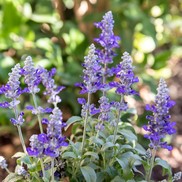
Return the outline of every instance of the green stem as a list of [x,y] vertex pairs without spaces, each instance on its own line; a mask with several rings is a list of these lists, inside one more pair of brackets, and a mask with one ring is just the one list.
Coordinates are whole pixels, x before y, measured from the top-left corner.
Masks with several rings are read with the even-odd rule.
[[45,171],[43,163],[43,159],[41,158],[40,157],[40,162],[43,176],[43,182],[46,178]]
[[104,151],[102,155],[103,161],[103,166],[105,170],[106,167],[105,154],[105,153]]
[[[43,132],[43,127],[42,126],[40,114],[39,113],[37,114],[38,120],[40,131],[42,134]],[[38,107],[38,106],[35,94],[32,94],[33,98],[34,106],[35,104],[35,109],[39,108]]]
[[23,137],[22,133],[21,128],[18,124],[17,126],[17,130],[18,129],[19,136],[22,146],[24,153],[27,154],[25,143]]
[[156,151],[154,148],[152,151],[152,156],[150,162],[150,168],[149,172],[148,172],[146,177],[146,181],[150,182],[151,177],[153,168],[154,166],[154,161],[156,153]]
[[8,168],[5,168],[5,169],[9,175],[11,173]]
[[80,161],[76,162],[78,161],[75,162],[74,160],[74,164],[73,169],[74,167],[73,175],[73,179],[76,179],[76,175],[79,168],[79,167],[81,160]]
[[[24,140],[22,133],[22,131],[20,125],[17,125],[18,132],[20,140],[24,153],[27,154],[26,148]],[[16,120],[18,120],[18,113],[17,108],[15,105],[14,110]]]
[[[83,152],[86,138],[86,129],[88,121],[89,108],[87,108],[86,113],[85,119],[84,122],[84,127],[83,136],[81,148],[81,155]],[[88,94],[87,107],[89,107],[90,103],[91,95],[89,92]]]
[[[118,130],[118,125],[120,120],[121,114],[121,110],[119,109],[118,113],[118,117],[116,121],[116,127],[114,129],[114,134],[113,143],[117,142],[116,141],[116,137]],[[120,103],[122,103],[124,99],[122,95],[121,98]]]
[[52,158],[51,163],[51,182],[54,182],[54,158]]

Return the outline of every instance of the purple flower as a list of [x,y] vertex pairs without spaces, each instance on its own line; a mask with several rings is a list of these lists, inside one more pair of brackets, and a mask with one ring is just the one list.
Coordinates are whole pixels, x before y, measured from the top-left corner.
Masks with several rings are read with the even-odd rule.
[[83,75],[83,83],[76,84],[83,89],[79,92],[82,94],[87,93],[95,93],[100,87],[101,80],[100,71],[101,67],[98,63],[97,56],[95,52],[95,48],[94,44],[91,44],[91,46],[89,48],[88,56],[85,56],[84,59],[83,68],[84,66]]
[[[54,108],[53,112],[54,113],[50,115],[50,119],[47,125],[47,133],[48,141],[48,146],[46,150],[45,151],[45,155],[48,155],[52,157],[52,155],[55,155],[57,157],[59,154],[59,149],[61,146],[65,146],[66,141],[64,143],[65,137],[62,136],[62,130],[65,125],[63,124],[62,117],[62,113],[60,109],[56,108]],[[51,152],[54,151],[54,154]]]
[[4,157],[2,156],[0,156],[0,167],[3,169],[7,168],[7,166],[8,166],[6,161]]
[[7,75],[9,75],[9,79],[7,83],[6,88],[8,88],[5,93],[4,92],[6,98],[9,98],[13,100],[18,99],[16,98],[20,95],[18,95],[18,91],[20,87],[20,81],[19,81],[21,76],[20,73],[20,64],[16,64],[14,68],[12,68],[12,72]]
[[174,102],[171,100],[169,95],[167,86],[165,81],[163,80],[165,79],[160,79],[159,85],[157,89],[157,93],[156,97],[155,102],[154,104],[150,106],[148,105],[147,104],[146,109],[153,112],[153,115],[151,115],[147,116],[148,121],[149,119],[148,125],[143,126],[144,130],[145,130],[149,133],[144,136],[144,137],[149,139],[150,141],[150,147],[156,149],[160,148],[165,148],[169,150],[172,150],[172,147],[167,144],[167,142],[163,142],[162,139],[165,138],[166,135],[171,135],[177,132],[176,131],[174,128],[174,127],[176,123],[174,122],[170,122],[171,115],[170,117],[169,113],[169,109],[174,106]]
[[27,148],[27,151],[30,156],[41,157],[39,158],[43,157],[44,147],[45,149],[46,144],[40,140],[39,141],[38,135],[32,135],[29,140],[30,142],[30,147]]
[[5,101],[5,102],[0,103],[0,107],[5,108],[10,107],[8,108],[13,108],[21,102],[18,100],[17,99],[21,93],[19,91],[21,90],[20,85],[20,76],[21,78],[20,71],[20,64],[16,64],[14,67],[13,69],[12,67],[12,72],[8,74],[9,76],[9,77],[8,81],[6,85],[1,86],[0,90],[0,94],[4,94],[6,98],[11,99],[11,101],[9,102]]
[[38,69],[36,69],[33,62],[31,57],[29,56],[28,56],[25,61],[24,64],[25,64],[23,68],[23,71],[20,72],[24,75],[25,79],[24,82],[27,84],[29,92],[33,94],[35,94],[39,92],[41,90],[38,87],[38,86],[41,81],[40,73]]
[[47,107],[46,109],[45,107],[45,109],[40,106],[39,105],[37,109],[32,106],[33,105],[30,105],[26,106],[27,111],[28,110],[31,110],[33,115],[34,113],[35,115],[43,113],[51,113],[52,112],[52,108]]
[[110,105],[109,100],[106,96],[102,96],[99,100],[100,105],[99,107],[99,111],[100,113],[98,117],[99,122],[96,126],[96,129],[102,130],[104,129],[104,125],[103,124],[105,121],[108,122],[110,121],[110,113],[111,103]]
[[98,52],[99,61],[104,64],[111,63],[113,62],[113,58],[115,55],[115,54],[112,49],[118,47],[119,47],[119,45],[118,43],[120,39],[119,37],[114,35],[113,31],[114,23],[113,16],[111,11],[109,11],[103,16],[103,20],[101,22],[95,23],[95,25],[96,27],[101,29],[102,32],[101,33],[99,37],[94,40],[101,45],[104,49],[102,51],[98,50],[97,54]]
[[57,86],[55,83],[54,79],[52,78],[55,74],[56,73],[56,69],[54,68],[50,70],[52,71],[47,71],[46,69],[42,68],[41,69],[43,70],[41,74],[40,75],[42,80],[42,84],[43,84],[46,90],[44,93],[44,95],[48,95],[49,96],[48,103],[52,103],[56,105],[57,105],[57,103],[61,102],[61,98],[57,95],[66,87],[62,86]]
[[18,119],[12,118],[10,120],[12,124],[16,126],[19,125],[21,126],[24,122],[23,115],[24,117],[24,113],[22,112],[21,112],[18,117]]
[[19,175],[26,176],[27,172],[23,166],[17,165],[15,172]]
[[119,78],[119,82],[114,82],[110,83],[111,86],[116,87],[116,93],[120,95],[133,95],[138,93],[136,91],[132,89],[132,84],[137,82],[139,81],[137,77],[136,78],[133,72],[132,59],[130,55],[126,52],[125,51],[122,57],[123,60],[118,66],[115,70],[116,76],[117,77]]
[[43,118],[42,120],[42,124],[48,124],[48,122],[49,122],[47,118]]
[[86,104],[86,99],[82,98],[79,98],[77,99],[78,103],[84,105],[82,104]]
[[9,102],[5,101],[6,102],[1,102],[0,105],[1,108],[8,108],[10,106]]

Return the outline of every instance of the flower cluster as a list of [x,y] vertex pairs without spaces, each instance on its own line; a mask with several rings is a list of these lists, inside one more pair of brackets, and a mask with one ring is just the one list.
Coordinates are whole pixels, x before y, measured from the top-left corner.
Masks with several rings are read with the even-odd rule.
[[84,67],[83,74],[83,83],[79,83],[75,85],[78,86],[79,86],[83,89],[79,92],[82,94],[87,93],[94,93],[100,88],[101,80],[100,71],[101,67],[98,62],[98,56],[96,55],[95,48],[94,44],[92,44],[89,48],[89,50],[88,55],[84,57],[84,61],[83,66]]
[[20,79],[21,75],[20,72],[21,72],[20,68],[20,64],[16,64],[14,67],[13,69],[12,67],[12,71],[13,72],[9,73],[9,79],[6,85],[1,86],[0,90],[0,94],[4,94],[6,98],[10,99],[12,101],[8,102],[6,101],[1,103],[0,106],[6,108],[6,107],[13,108],[21,102],[17,99],[21,93],[20,83]]
[[114,23],[113,16],[111,11],[109,11],[103,16],[103,20],[101,22],[95,23],[95,25],[96,27],[101,29],[102,32],[101,33],[99,37],[100,38],[95,38],[95,41],[100,44],[103,48],[103,50],[99,50],[97,51],[99,59],[99,60],[102,64],[106,64],[114,62],[113,61],[113,57],[115,54],[113,50],[113,48],[119,47],[119,45],[118,43],[120,39],[120,37],[114,35],[113,31]]
[[42,83],[44,86],[46,90],[44,93],[44,95],[48,95],[49,96],[48,103],[50,103],[54,104],[55,107],[60,101],[61,103],[61,98],[57,95],[66,87],[62,86],[59,86],[55,85],[55,82],[53,78],[52,78],[55,74],[56,73],[56,69],[54,68],[50,70],[52,71],[47,71],[46,69],[42,68],[41,69],[42,71],[40,77],[41,75]]
[[66,126],[65,123],[62,122],[62,113],[60,109],[54,107],[53,114],[50,115],[50,120],[44,119],[43,118],[43,123],[46,124],[47,124],[47,132],[46,134],[44,133],[37,135],[32,135],[30,139],[30,147],[27,148],[27,151],[29,155],[39,157],[41,158],[42,157],[45,155],[52,157],[56,157],[59,156],[59,151],[60,147],[65,146],[69,145],[67,144],[69,143],[65,142],[65,137],[63,137],[62,133],[62,129]]
[[156,149],[160,148],[165,148],[169,150],[172,150],[172,147],[167,144],[167,142],[163,142],[162,139],[167,135],[171,135],[175,133],[176,131],[174,128],[175,122],[170,122],[170,119],[171,117],[169,113],[169,109],[175,104],[174,101],[171,100],[169,95],[167,86],[165,81],[161,78],[157,89],[157,93],[155,101],[155,104],[150,106],[151,105],[146,105],[146,110],[152,111],[153,113],[153,115],[148,115],[147,118],[149,121],[148,125],[143,126],[144,130],[148,131],[149,133],[144,136],[150,140],[150,147]]
[[106,96],[102,96],[99,100],[100,101],[98,101],[100,105],[99,110],[100,113],[98,117],[99,122],[96,126],[96,129],[101,130],[105,129],[104,128],[103,122],[109,122],[110,120],[109,111],[110,113],[111,103],[110,105],[109,100]]
[[38,86],[41,81],[41,76],[40,78],[41,71],[38,70],[40,69],[36,69],[33,62],[31,57],[29,56],[28,56],[25,61],[24,64],[25,64],[22,70],[22,75],[23,73],[25,80],[23,81],[27,84],[28,88],[28,91],[33,94],[35,94],[39,92],[41,90],[38,87]]
[[131,88],[132,84],[138,82],[138,77],[135,77],[133,70],[132,62],[133,62],[131,57],[128,52],[124,52],[122,58],[123,61],[119,64],[115,70],[116,76],[119,80],[119,82],[112,82],[111,85],[116,87],[116,93],[120,95],[132,95],[136,94],[136,91]]

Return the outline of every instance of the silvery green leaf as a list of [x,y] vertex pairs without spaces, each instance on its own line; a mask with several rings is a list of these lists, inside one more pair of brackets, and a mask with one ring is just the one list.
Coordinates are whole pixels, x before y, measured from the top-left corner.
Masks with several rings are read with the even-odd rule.
[[26,154],[22,152],[18,152],[16,153],[11,157],[13,158],[17,158],[26,156]]
[[77,158],[77,157],[74,152],[65,152],[62,154],[62,158],[75,158],[73,159]]
[[118,133],[122,134],[125,138],[127,140],[131,142],[136,141],[137,140],[137,136],[130,130],[122,129],[123,130],[119,130]]
[[108,148],[115,146],[116,145],[111,142],[107,142],[102,146],[101,150],[104,151]]
[[94,169],[88,166],[84,166],[80,168],[82,173],[84,177],[86,182],[96,182],[96,174],[94,170],[92,170]]
[[99,157],[97,153],[93,152],[87,152],[83,155],[86,156],[91,156],[95,158],[95,159],[99,159]]
[[18,175],[15,173],[11,173],[2,181],[5,182],[17,182],[18,180],[22,180],[23,178],[23,177]]

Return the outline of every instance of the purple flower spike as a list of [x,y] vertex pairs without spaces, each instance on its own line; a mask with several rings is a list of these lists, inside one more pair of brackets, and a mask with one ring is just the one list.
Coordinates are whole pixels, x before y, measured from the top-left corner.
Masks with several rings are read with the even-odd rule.
[[87,93],[94,93],[98,90],[99,90],[101,82],[101,78],[100,74],[99,76],[101,67],[98,63],[98,58],[95,51],[95,47],[94,44],[91,44],[91,46],[89,48],[88,56],[85,56],[84,61],[84,65],[83,63],[84,68],[83,73],[83,83],[77,83],[77,86],[81,87],[83,89],[79,92],[82,94]]
[[101,45],[104,49],[104,51],[98,51],[98,55],[100,62],[104,64],[107,63],[111,63],[113,62],[113,58],[115,55],[115,54],[112,49],[118,47],[119,47],[118,41],[119,43],[120,39],[119,37],[114,35],[113,31],[114,23],[113,16],[111,11],[109,11],[103,16],[103,20],[101,22],[95,23],[95,26],[100,29],[102,31],[99,37],[94,40]]
[[128,52],[124,52],[123,56],[122,57],[123,60],[118,67],[117,69],[116,67],[116,77],[120,78],[119,79],[119,83],[112,83],[112,85],[116,85],[116,93],[120,95],[133,95],[137,93],[136,91],[135,91],[131,88],[132,84],[137,82],[139,81],[137,77],[136,78],[133,72],[132,59]]
[[157,89],[157,93],[154,105],[149,106],[149,105],[146,106],[146,110],[152,111],[153,113],[152,117],[151,115],[147,116],[147,118],[149,121],[148,126],[144,125],[143,128],[145,130],[149,133],[144,136],[144,137],[149,139],[150,141],[150,147],[156,149],[161,148],[165,148],[169,150],[172,150],[172,147],[167,144],[167,142],[162,142],[162,139],[165,138],[166,135],[171,135],[177,132],[176,131],[174,128],[175,124],[175,122],[170,122],[170,120],[168,120],[172,117],[169,114],[169,110],[174,104],[174,102],[170,100],[170,96],[169,95],[167,86],[165,81],[163,80],[165,79],[160,79],[159,85]]
[[28,56],[25,61],[24,64],[25,64],[23,68],[24,71],[22,72],[23,76],[24,74],[25,80],[26,85],[27,83],[28,89],[30,92],[31,93],[35,94],[39,92],[41,90],[38,87],[39,82],[40,84],[41,79],[39,73],[34,66],[34,64],[31,57],[29,56]]
[[4,92],[6,98],[10,98],[11,99],[15,102],[19,96],[18,90],[19,92],[20,88],[20,81],[19,81],[21,76],[20,73],[20,64],[16,64],[14,68],[12,68],[12,72],[7,75],[9,75],[9,79],[6,86],[2,86],[1,89],[2,94]]
[[42,78],[42,83],[44,86],[46,90],[44,93],[44,95],[48,95],[49,96],[48,103],[54,103],[52,104],[57,105],[57,103],[61,102],[61,98],[57,95],[66,87],[62,86],[57,86],[55,83],[53,78],[52,78],[55,74],[56,73],[56,69],[54,67],[51,71],[47,71],[46,69],[42,68],[40,69],[45,70],[40,74],[41,80]]

